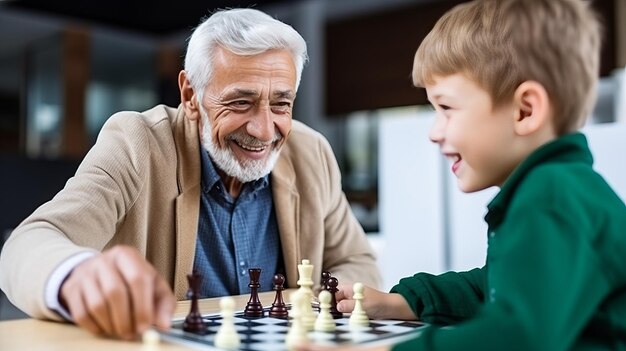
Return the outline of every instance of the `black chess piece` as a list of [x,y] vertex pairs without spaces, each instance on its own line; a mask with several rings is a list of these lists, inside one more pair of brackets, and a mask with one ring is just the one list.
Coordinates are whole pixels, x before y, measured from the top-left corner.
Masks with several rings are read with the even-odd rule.
[[324,290],[328,290],[328,280],[331,276],[331,273],[328,271],[323,271],[321,274],[321,289]]
[[244,310],[244,316],[249,317],[261,317],[264,315],[263,311],[263,307],[259,299],[258,293],[258,289],[260,286],[259,280],[261,269],[257,268],[249,268],[250,281],[249,286],[251,290],[251,295],[249,300]]
[[187,294],[187,298],[191,300],[191,305],[189,314],[187,315],[183,324],[183,330],[189,332],[199,334],[205,334],[207,331],[207,326],[202,317],[201,313],[199,312],[198,299],[200,295],[200,288],[202,277],[200,274],[195,271],[187,276],[189,287]]
[[281,274],[276,274],[273,279],[274,287],[276,294],[275,299],[269,312],[269,317],[277,318],[282,319],[288,319],[288,310],[284,301],[283,296],[284,285],[285,281],[285,277]]
[[328,289],[327,289],[331,294],[331,300],[330,313],[333,317],[334,319],[338,319],[343,318],[343,313],[337,310],[336,292],[338,291],[338,282],[337,278],[333,277],[329,277],[327,281]]

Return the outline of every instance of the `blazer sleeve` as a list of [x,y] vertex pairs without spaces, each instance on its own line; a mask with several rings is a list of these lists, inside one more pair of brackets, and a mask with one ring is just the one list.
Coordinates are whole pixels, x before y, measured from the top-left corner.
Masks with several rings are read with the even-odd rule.
[[0,259],[0,286],[12,303],[32,317],[60,320],[59,316],[47,308],[44,299],[44,291],[48,278],[57,266],[72,256],[88,251],[97,252],[102,250],[115,233],[117,226],[134,202],[144,183],[146,163],[150,155],[150,139],[145,125],[141,118],[134,118],[133,113],[126,112],[112,116],[103,127],[95,144],[85,157],[74,176],[68,180],[64,188],[51,200],[41,206],[15,229],[5,244]]

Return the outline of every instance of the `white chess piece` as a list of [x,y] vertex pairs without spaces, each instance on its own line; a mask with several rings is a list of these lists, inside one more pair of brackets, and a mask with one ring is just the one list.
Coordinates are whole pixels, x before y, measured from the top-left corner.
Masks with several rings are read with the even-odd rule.
[[147,329],[142,335],[142,346],[141,351],[155,351],[159,349],[160,338],[159,334],[156,330],[152,329]]
[[320,312],[315,321],[314,327],[315,331],[326,332],[333,332],[336,328],[336,324],[330,312],[331,294],[329,291],[323,290],[319,293],[318,299],[319,299]]
[[314,265],[313,266],[308,259],[303,259],[301,264],[298,264],[299,279],[296,283],[301,287],[297,290],[306,296],[306,304],[303,305],[301,312],[303,325],[307,331],[313,330],[316,317],[311,305],[311,303],[313,296],[312,287],[314,283],[312,279]]
[[358,282],[353,285],[353,291],[354,293],[353,298],[355,301],[355,305],[353,310],[349,319],[349,323],[350,327],[360,328],[369,326],[369,319],[362,307],[362,301],[364,297],[363,293],[364,289],[363,284]]
[[237,349],[241,344],[240,338],[235,328],[234,321],[234,313],[235,303],[233,297],[227,296],[220,299],[220,306],[222,319],[222,323],[216,334],[214,343],[216,347],[223,349],[232,350]]
[[291,326],[289,329],[285,338],[285,342],[288,350],[294,350],[297,345],[307,342],[308,338],[307,330],[302,323],[302,313],[303,305],[310,303],[305,294],[298,290],[291,295],[290,298],[292,303],[292,307],[290,313],[290,317],[292,317]]

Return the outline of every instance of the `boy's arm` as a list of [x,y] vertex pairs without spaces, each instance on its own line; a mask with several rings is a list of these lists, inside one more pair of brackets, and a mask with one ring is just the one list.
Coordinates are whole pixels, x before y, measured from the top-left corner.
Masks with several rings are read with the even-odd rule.
[[454,324],[474,316],[484,300],[484,289],[487,270],[483,267],[464,272],[449,272],[437,276],[425,273],[419,273],[411,277],[401,279],[399,283],[391,289],[391,293],[399,293],[404,297],[414,313],[419,319],[432,324]]
[[540,346],[545,350],[568,349],[572,346],[604,297],[608,295],[609,285],[595,252],[587,246],[576,244],[586,241],[578,237],[587,235],[592,231],[567,209],[558,211],[533,204],[533,208],[522,208],[508,214],[514,218],[524,218],[500,231],[507,235],[496,236],[490,244],[491,255],[489,265],[489,275],[490,285],[489,300],[471,320],[453,327],[439,328],[432,327],[424,329],[418,337],[410,341],[394,346],[393,351],[416,350],[460,350],[470,345],[475,350],[536,350]]

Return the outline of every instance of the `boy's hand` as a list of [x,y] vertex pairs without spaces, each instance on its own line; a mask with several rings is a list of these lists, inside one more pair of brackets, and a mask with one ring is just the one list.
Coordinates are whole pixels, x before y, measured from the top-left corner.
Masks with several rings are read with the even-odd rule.
[[[412,320],[418,319],[413,313],[405,299],[400,294],[392,293],[385,293],[370,287],[365,286],[363,294],[362,306],[370,319],[389,319]],[[337,309],[343,313],[349,313],[353,311],[355,302],[352,298],[354,293],[352,285],[340,285],[336,294],[337,304]]]
[[134,339],[152,325],[162,329],[169,329],[176,300],[169,286],[157,272],[139,253],[136,249],[126,246],[117,246],[78,265],[66,279],[62,285],[59,294],[60,301],[69,311],[76,324],[95,334],[125,339]]

